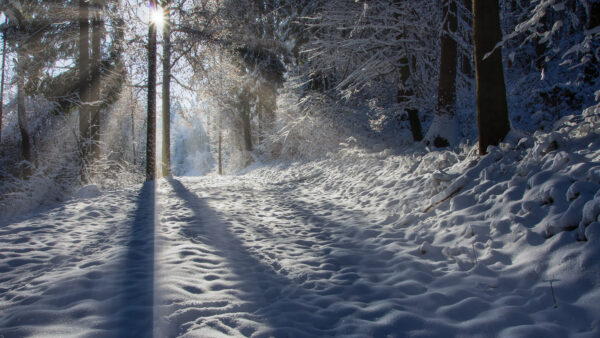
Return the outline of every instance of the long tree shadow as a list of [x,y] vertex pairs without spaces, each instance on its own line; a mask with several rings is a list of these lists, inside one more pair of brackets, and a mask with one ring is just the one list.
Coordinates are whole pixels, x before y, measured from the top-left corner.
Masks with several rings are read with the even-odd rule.
[[[278,232],[271,251],[296,250],[307,245],[318,255],[318,264],[312,268],[302,267],[308,274],[303,278],[293,280],[282,275],[283,271],[275,269],[264,260],[255,258],[239,239],[231,231],[232,225],[225,221],[226,215],[219,216],[207,203],[185,188],[179,181],[173,180],[171,184],[175,192],[194,213],[195,220],[181,231],[189,238],[198,240],[217,249],[222,256],[228,260],[232,270],[243,282],[240,289],[257,313],[262,315],[271,327],[279,329],[269,336],[320,336],[341,334],[355,334],[369,336],[403,336],[408,330],[423,329],[428,323],[410,314],[412,310],[402,304],[404,299],[428,292],[427,284],[433,280],[433,276],[424,272],[431,271],[431,266],[417,260],[400,261],[392,260],[396,252],[380,247],[396,239],[387,237],[375,226],[370,225],[363,213],[350,210],[332,203],[316,203],[300,200],[289,194],[295,187],[286,186],[270,191],[269,195],[278,196],[273,207],[277,210],[289,210],[293,219],[301,221],[303,225],[296,227],[307,233],[307,240],[292,238],[303,234]],[[264,236],[274,235],[264,223],[274,221],[255,217],[250,209],[261,206],[247,203],[247,226],[253,226]],[[367,324],[385,315],[389,311],[403,314],[388,322]],[[343,209],[346,221],[327,216],[333,209]],[[382,302],[388,303],[390,308],[373,312],[372,307]],[[361,331],[364,325],[374,325],[369,331]],[[290,248],[282,248],[282,242]],[[244,216],[237,214],[237,220]],[[418,279],[413,276],[418,272]]]
[[[284,209],[292,210],[295,219],[299,219],[307,225],[304,232],[309,233],[309,238],[315,238],[319,242],[312,246],[319,249],[322,263],[328,265],[333,274],[330,287],[335,288],[341,285],[349,289],[355,281],[366,280],[378,285],[389,287],[385,293],[372,293],[366,294],[349,292],[355,300],[367,303],[393,298],[404,298],[409,293],[416,292],[412,286],[409,291],[399,287],[392,287],[385,283],[393,283],[397,281],[382,281],[383,276],[393,272],[400,275],[408,271],[428,271],[433,274],[431,266],[418,260],[404,260],[390,264],[396,252],[385,248],[386,245],[396,241],[404,233],[384,232],[381,225],[374,225],[363,212],[349,209],[345,206],[326,201],[319,203],[295,198],[291,192],[297,189],[293,186],[286,186],[284,195],[276,189],[269,190],[271,194],[275,194],[283,196],[276,202]],[[339,217],[330,217],[332,210],[343,210],[344,220],[340,220]],[[424,292],[426,288],[418,288]]]
[[152,337],[153,328],[154,282],[154,252],[155,224],[156,220],[155,215],[155,182],[146,182],[141,189],[137,202],[137,206],[126,242],[126,250],[121,264],[120,275],[115,283],[119,291],[115,304],[114,311],[112,315],[118,337]]
[[239,279],[235,286],[244,303],[242,307],[244,311],[260,317],[264,324],[272,328],[269,336],[318,336],[331,335],[336,326],[337,320],[328,316],[321,316],[316,313],[323,309],[312,302],[305,302],[304,299],[316,296],[295,282],[278,273],[272,266],[261,261],[252,255],[239,239],[229,229],[230,224],[222,221],[220,216],[203,200],[190,191],[179,181],[175,179],[168,180],[175,193],[194,214],[194,220],[186,224],[181,230],[182,235],[191,241],[209,246],[221,257],[227,261],[227,265],[233,274]]

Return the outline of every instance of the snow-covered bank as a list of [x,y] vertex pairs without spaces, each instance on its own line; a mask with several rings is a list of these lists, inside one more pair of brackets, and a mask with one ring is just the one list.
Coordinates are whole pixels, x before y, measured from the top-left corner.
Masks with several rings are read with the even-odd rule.
[[387,151],[372,153],[349,147],[327,160],[287,166],[262,167],[242,176],[173,178],[152,185],[73,200],[41,215],[0,227],[0,333],[6,337],[37,336],[150,336],[151,329],[156,337],[282,336],[427,337],[435,336],[576,337],[599,337],[600,299],[599,195],[600,179],[600,111],[588,110],[584,115],[562,119],[553,132],[526,137],[516,136],[481,159],[467,145],[460,151],[396,154]]

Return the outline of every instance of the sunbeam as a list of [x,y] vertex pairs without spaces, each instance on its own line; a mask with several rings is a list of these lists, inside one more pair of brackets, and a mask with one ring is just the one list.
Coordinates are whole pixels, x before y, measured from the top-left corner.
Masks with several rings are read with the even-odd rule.
[[164,26],[165,22],[165,14],[163,8],[159,6],[156,7],[151,9],[150,12],[150,22],[156,25],[158,30],[162,30]]

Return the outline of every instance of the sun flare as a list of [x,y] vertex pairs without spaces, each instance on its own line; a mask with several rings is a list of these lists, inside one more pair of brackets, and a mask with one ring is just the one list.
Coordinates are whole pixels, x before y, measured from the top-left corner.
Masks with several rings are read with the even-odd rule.
[[157,7],[153,9],[151,9],[150,16],[150,22],[153,23],[160,29],[164,26],[165,21],[165,17],[163,9],[161,7]]

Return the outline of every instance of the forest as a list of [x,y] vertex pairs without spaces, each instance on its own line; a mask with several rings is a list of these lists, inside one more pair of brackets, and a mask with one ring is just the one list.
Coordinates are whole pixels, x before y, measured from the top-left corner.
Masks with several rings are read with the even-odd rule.
[[199,337],[243,336],[262,337],[568,336],[591,337],[600,335],[600,245],[600,0],[0,0],[1,65],[0,73],[0,273],[0,337],[48,336]]

